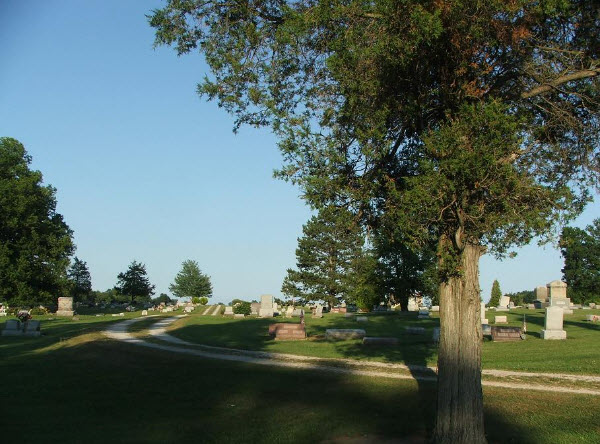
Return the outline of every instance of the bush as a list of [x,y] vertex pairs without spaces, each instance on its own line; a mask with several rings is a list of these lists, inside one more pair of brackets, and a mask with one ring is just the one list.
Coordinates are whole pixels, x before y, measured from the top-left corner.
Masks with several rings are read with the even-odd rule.
[[202,305],[207,305],[208,301],[208,298],[206,297],[203,297],[199,298],[199,303]]
[[250,315],[251,313],[251,304],[248,302],[238,302],[233,308],[234,315],[235,314],[239,314]]
[[48,314],[48,310],[46,308],[42,307],[34,307],[36,308],[32,308],[30,312],[31,315],[44,315]]

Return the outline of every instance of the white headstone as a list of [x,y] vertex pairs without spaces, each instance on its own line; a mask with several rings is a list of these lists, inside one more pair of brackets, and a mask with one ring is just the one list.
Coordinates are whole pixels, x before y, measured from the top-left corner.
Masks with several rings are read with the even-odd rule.
[[499,304],[499,307],[504,308],[508,308],[510,301],[510,297],[506,296],[502,295],[504,296],[501,296]]
[[564,313],[563,309],[559,306],[551,306],[546,309],[545,324],[545,328],[541,332],[541,338],[547,340],[554,339],[559,340],[566,339],[566,331],[563,330],[563,319]]
[[225,308],[224,315],[233,315],[233,307],[231,306],[226,306]]
[[261,295],[261,308],[264,309],[273,309],[274,300],[273,296],[269,294],[264,294],[266,295]]
[[501,323],[506,324],[507,322],[507,316],[495,316],[495,324],[499,324]]
[[548,300],[548,290],[546,286],[537,286],[535,290],[535,299],[543,302],[547,302]]
[[567,284],[559,280],[555,280],[547,284],[548,297],[558,299],[567,299]]
[[323,316],[323,307],[321,304],[317,304],[314,312],[313,317],[318,318],[322,318]]
[[141,314],[142,316],[146,316],[148,315],[148,311],[146,310],[142,310]]

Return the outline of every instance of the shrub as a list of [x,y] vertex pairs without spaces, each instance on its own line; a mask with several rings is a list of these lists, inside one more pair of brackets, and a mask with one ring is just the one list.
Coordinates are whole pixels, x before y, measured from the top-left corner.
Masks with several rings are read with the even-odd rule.
[[240,302],[234,306],[233,309],[234,314],[239,314],[250,315],[251,313],[251,304],[248,302]]
[[35,307],[30,310],[30,314],[33,315],[44,315],[48,314],[48,310],[46,308],[42,307]]
[[199,303],[202,305],[206,305],[208,302],[208,298],[206,297],[203,297],[199,298]]

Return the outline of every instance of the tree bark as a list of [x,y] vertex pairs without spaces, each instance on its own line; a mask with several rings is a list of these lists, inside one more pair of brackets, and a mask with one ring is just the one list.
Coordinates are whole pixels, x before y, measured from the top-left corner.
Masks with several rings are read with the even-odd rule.
[[[440,285],[440,338],[438,360],[438,399],[436,424],[433,438],[435,443],[470,444],[483,444],[487,442],[484,430],[483,399],[481,384],[481,351],[482,331],[480,319],[479,259],[483,252],[483,247],[467,243],[460,253],[460,262],[461,274],[455,277],[451,277]],[[443,238],[441,242],[450,243],[448,239]]]

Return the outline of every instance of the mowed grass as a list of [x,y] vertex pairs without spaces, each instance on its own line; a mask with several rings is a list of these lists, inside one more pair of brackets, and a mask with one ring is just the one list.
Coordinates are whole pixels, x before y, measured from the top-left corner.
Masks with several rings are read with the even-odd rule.
[[[42,327],[47,335],[40,338],[18,338],[0,337],[0,361],[2,436],[18,437],[20,442],[104,443],[108,442],[135,443],[205,442],[210,443],[294,443],[343,442],[346,438],[413,439],[415,443],[425,440],[432,431],[435,409],[435,385],[430,383],[308,371],[202,359],[115,342],[98,333],[114,320],[89,317],[78,321],[64,320],[49,321]],[[493,388],[484,390],[486,429],[490,443],[583,443],[600,442],[600,397],[532,392]]]
[[[340,314],[326,314],[322,319],[314,319],[309,315],[305,317],[306,329],[309,339],[305,341],[276,341],[268,336],[268,324],[276,322],[299,322],[298,318],[288,319],[281,317],[269,319],[248,318],[241,320],[223,317],[191,315],[173,325],[170,334],[194,343],[243,349],[314,356],[328,358],[344,358],[424,365],[435,365],[437,361],[437,349],[431,342],[433,328],[440,325],[436,314],[432,314],[432,318],[419,320],[416,313],[387,314],[368,314],[368,323],[359,323],[352,318],[346,318]],[[576,310],[573,315],[565,315],[564,327],[567,332],[567,341],[546,341],[539,337],[544,325],[544,310],[517,309],[507,312],[488,311],[486,315],[492,325],[496,315],[507,315],[510,326],[523,326],[524,315],[527,325],[527,339],[523,341],[499,343],[484,339],[482,360],[484,368],[525,371],[600,374],[600,324],[585,321],[585,314],[600,314],[600,310]],[[392,336],[400,339],[399,345],[394,347],[365,347],[360,340],[328,341],[324,338],[326,328],[361,328],[366,330],[368,336]],[[425,335],[408,334],[406,327],[425,327]]]

